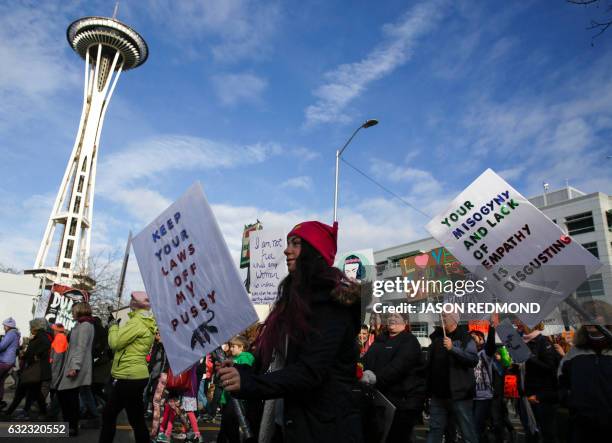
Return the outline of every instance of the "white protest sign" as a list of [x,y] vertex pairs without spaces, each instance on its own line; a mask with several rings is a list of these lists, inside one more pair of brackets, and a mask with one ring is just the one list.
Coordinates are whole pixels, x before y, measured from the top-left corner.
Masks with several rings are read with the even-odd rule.
[[544,318],[564,299],[601,266],[600,262],[590,253],[568,236],[554,223],[491,169],[488,169],[458,196],[442,214],[433,218],[425,228],[460,261],[463,266],[485,281],[493,294],[506,303],[506,307],[521,312],[512,312],[528,325],[532,326]]
[[284,279],[288,272],[284,252],[286,248],[286,235],[284,231],[280,230],[274,230],[265,229],[251,232],[249,237],[250,241],[250,281],[251,299],[254,304],[270,304],[274,302],[277,296],[279,283]]
[[215,218],[198,182],[189,188],[186,193],[162,213],[133,239],[133,246],[142,277],[146,288],[172,370],[177,374],[187,369],[204,355],[211,352],[236,334],[242,331],[258,320]]
[[343,271],[348,278],[358,281],[370,281],[374,280],[375,274],[374,264],[375,265],[373,250],[371,249],[365,249],[346,252],[337,256],[334,266]]

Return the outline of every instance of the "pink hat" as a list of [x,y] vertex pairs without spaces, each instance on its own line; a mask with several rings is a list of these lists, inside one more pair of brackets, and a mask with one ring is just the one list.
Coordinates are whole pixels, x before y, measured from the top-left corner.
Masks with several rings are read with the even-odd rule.
[[142,309],[149,310],[151,307],[148,295],[143,291],[133,291],[131,294],[130,308],[133,310]]

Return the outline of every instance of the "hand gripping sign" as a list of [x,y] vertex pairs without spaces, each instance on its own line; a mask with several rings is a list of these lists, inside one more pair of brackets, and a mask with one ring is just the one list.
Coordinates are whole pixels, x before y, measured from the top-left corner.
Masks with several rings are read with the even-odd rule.
[[487,282],[489,289],[502,303],[502,309],[509,309],[531,327],[543,319],[590,275],[598,270],[602,264],[589,252],[567,235],[553,222],[491,169],[488,169],[455,199],[445,211],[431,220],[425,228],[460,261],[463,266]]
[[173,373],[180,374],[204,355],[211,352],[229,339],[255,322],[258,318],[252,305],[200,184],[196,183],[182,196],[136,236],[133,241],[135,254]]

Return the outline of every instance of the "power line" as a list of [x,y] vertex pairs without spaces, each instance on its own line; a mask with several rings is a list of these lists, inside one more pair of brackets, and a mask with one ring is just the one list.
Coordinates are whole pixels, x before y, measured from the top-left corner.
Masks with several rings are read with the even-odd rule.
[[432,218],[431,216],[419,209],[414,205],[409,202],[381,184],[371,177],[347,161],[343,158],[341,158],[341,161],[354,170],[373,183],[403,203],[407,206],[416,211],[422,215],[430,219]]

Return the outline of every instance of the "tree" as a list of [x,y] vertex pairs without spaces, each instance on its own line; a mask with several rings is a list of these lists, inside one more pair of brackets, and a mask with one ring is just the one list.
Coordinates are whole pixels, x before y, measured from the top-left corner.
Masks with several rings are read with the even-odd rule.
[[608,0],[567,0],[567,2],[572,4],[599,10],[603,17],[596,20],[592,19],[589,26],[585,29],[590,30],[596,30],[597,32],[593,35],[591,44],[594,45],[594,39],[604,33],[612,24],[612,1]]
[[[78,267],[78,274],[83,277],[80,282],[74,285],[75,288],[87,290],[90,294],[90,304],[94,315],[105,319],[108,313],[109,309],[113,310],[117,308],[117,289],[119,281],[119,272],[120,264],[118,252],[106,252],[102,251],[90,257],[86,263],[81,263]],[[95,282],[93,288],[91,284],[91,281]]]

